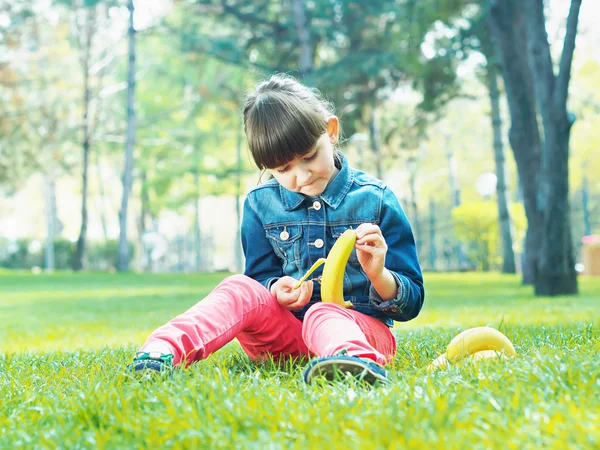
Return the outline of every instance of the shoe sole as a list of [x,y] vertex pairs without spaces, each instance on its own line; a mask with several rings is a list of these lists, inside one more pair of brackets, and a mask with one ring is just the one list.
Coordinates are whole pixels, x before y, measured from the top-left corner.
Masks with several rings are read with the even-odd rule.
[[390,381],[385,377],[372,371],[359,362],[347,361],[338,361],[332,360],[330,361],[323,361],[316,364],[312,367],[308,369],[305,375],[305,382],[310,385],[314,378],[319,377],[323,377],[328,381],[343,380],[347,374],[360,381],[373,385],[378,382],[386,384]]

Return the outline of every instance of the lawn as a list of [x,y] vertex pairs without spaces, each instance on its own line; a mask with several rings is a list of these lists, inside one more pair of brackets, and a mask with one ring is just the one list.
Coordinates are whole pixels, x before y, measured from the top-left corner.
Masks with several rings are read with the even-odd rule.
[[[170,379],[139,383],[122,374],[137,346],[141,345],[150,332],[206,295],[226,275],[148,275],[72,274],[40,275],[0,273],[0,449],[27,448],[254,448],[259,449],[300,448],[509,448],[600,448],[600,279],[581,278],[579,297],[537,298],[514,277],[495,274],[426,274],[427,301],[418,319],[395,326],[399,346],[391,371],[392,385],[370,388],[354,383],[306,386],[301,382],[302,364],[251,364],[235,342],[204,361],[176,374]],[[425,366],[446,349],[446,345],[461,329],[488,324],[501,330],[512,340],[519,356],[513,359],[451,366],[448,370],[428,373]]]

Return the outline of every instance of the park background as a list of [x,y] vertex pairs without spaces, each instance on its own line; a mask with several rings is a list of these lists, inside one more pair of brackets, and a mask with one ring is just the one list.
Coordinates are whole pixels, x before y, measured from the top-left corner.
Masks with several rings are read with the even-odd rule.
[[[429,2],[264,2],[254,5],[212,1],[141,3],[134,12],[135,41],[128,29],[129,12],[125,3],[105,1],[68,2],[6,2],[1,18],[3,58],[0,72],[2,95],[0,154],[0,267],[12,268],[119,270],[118,241],[128,239],[131,252],[122,259],[121,270],[201,272],[219,270],[242,271],[243,263],[239,241],[239,206],[246,192],[258,183],[259,175],[250,158],[242,131],[240,101],[252,85],[275,71],[285,71],[318,88],[336,105],[346,142],[341,145],[352,165],[382,178],[398,196],[413,226],[425,270],[521,270],[526,222],[523,192],[508,137],[511,118],[506,99],[497,40],[489,31],[486,3],[449,1]],[[600,33],[593,25],[599,5],[583,1],[573,58],[567,111],[576,118],[569,143],[569,207],[560,211],[569,222],[575,262],[581,263],[581,238],[598,231],[599,190],[597,146],[600,141],[599,51]],[[561,55],[570,1],[546,1],[548,40],[556,65]],[[128,66],[130,50],[135,54],[135,68]],[[130,150],[132,158],[126,168],[124,153]],[[128,91],[132,96],[128,119]]]
[[[591,0],[371,0],[183,0],[162,2],[113,0],[0,0],[0,448],[347,448],[363,446],[370,448],[597,448],[600,444],[600,332],[600,278],[589,275],[600,244],[600,159],[594,154],[600,144],[600,59],[599,3]],[[259,182],[259,173],[251,162],[242,129],[240,105],[244,93],[273,72],[286,72],[317,88],[335,104],[345,138],[341,146],[353,166],[381,177],[399,197],[414,229],[427,292],[420,316],[394,328],[399,348],[390,367],[391,385],[371,390],[358,384],[306,386],[301,382],[302,365],[251,364],[236,343],[160,383],[132,383],[125,367],[151,331],[203,298],[227,275],[244,270],[238,228],[244,194]],[[486,325],[499,329],[514,343],[518,357],[476,364],[465,362],[430,374],[426,368],[461,330]]]

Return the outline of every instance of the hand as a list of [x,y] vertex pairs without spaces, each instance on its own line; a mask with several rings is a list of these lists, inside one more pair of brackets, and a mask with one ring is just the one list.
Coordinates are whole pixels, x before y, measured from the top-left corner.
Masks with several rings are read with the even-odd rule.
[[357,239],[355,245],[358,261],[369,278],[373,282],[380,278],[385,268],[385,259],[388,247],[380,229],[377,225],[369,223],[362,223],[356,230]]
[[284,276],[271,285],[270,292],[275,297],[281,306],[289,310],[293,310],[300,309],[306,305],[311,299],[314,284],[312,280],[302,283],[300,287],[294,290],[293,288],[299,281],[290,276]]

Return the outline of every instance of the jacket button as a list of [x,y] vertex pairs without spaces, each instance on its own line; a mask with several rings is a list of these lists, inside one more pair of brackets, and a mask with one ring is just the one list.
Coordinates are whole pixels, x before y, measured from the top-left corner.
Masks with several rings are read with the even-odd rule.
[[320,248],[322,248],[324,245],[324,241],[321,239],[316,239],[314,243],[315,247]]
[[286,231],[282,231],[279,236],[281,240],[285,241],[289,239],[289,233]]
[[314,201],[312,206],[313,206],[314,209],[318,211],[319,210],[321,209],[321,203],[318,201]]

